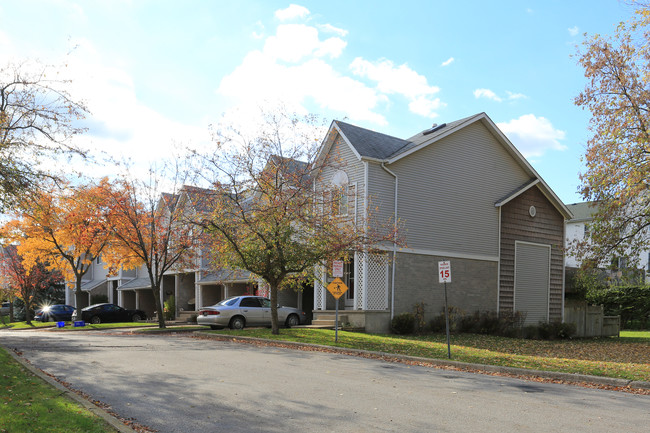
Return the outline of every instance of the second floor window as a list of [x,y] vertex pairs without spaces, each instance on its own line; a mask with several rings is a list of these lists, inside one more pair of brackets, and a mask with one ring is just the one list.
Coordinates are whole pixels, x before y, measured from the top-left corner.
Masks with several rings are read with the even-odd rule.
[[354,185],[346,185],[336,190],[333,194],[333,207],[335,214],[342,216],[350,215],[354,215],[355,209],[355,197],[356,189]]

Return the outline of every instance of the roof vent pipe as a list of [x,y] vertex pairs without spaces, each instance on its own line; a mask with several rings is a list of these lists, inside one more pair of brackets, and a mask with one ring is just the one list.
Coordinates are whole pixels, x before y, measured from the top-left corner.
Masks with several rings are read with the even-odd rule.
[[429,129],[426,130],[422,132],[423,135],[427,135],[439,130],[445,127],[446,125],[446,123],[444,123],[440,125],[435,124]]

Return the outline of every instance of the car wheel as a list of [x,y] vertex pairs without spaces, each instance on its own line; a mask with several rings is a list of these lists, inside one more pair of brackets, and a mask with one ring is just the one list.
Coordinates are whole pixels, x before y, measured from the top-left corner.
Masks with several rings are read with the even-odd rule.
[[286,324],[288,327],[292,327],[300,325],[300,321],[299,317],[295,314],[291,314],[287,319],[286,322]]
[[132,322],[140,322],[142,320],[142,316],[141,318],[140,314],[134,314],[131,319],[132,319]]
[[101,321],[100,317],[96,316],[93,316],[90,321],[93,324],[100,324],[101,322]]
[[229,325],[231,329],[235,330],[239,330],[244,329],[245,325],[245,320],[242,316],[237,316],[232,318]]

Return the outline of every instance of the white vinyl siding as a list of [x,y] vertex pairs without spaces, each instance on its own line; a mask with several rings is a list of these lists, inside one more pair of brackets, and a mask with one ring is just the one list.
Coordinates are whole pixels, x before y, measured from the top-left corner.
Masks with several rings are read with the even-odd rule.
[[535,324],[548,321],[549,313],[550,267],[551,246],[524,242],[515,242],[515,291],[514,300],[515,310],[526,314],[525,324]]
[[394,203],[395,189],[395,178],[383,169],[380,163],[372,162],[368,162],[368,207],[369,217],[377,224],[384,226],[392,226],[395,207]]
[[334,175],[340,170],[344,171],[348,177],[349,185],[354,189],[354,193],[348,201],[347,206],[349,210],[356,212],[355,220],[362,218],[363,202],[365,191],[364,182],[365,172],[364,165],[356,156],[352,151],[347,143],[337,134],[326,160],[326,164],[316,183],[317,190],[332,189],[331,182]]
[[[399,179],[398,216],[406,226],[408,248],[453,252],[458,253],[491,256],[498,256],[499,220],[495,202],[530,180],[529,176],[482,123],[476,122],[388,166],[390,170],[396,173]],[[386,188],[377,190],[382,203],[390,200],[386,181]],[[381,198],[385,193],[387,200]]]

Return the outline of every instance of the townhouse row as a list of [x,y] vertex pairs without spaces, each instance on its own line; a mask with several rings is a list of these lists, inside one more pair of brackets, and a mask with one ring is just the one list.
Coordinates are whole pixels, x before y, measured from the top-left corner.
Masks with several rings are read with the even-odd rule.
[[[377,221],[400,221],[405,247],[386,244],[368,246],[368,251],[355,253],[345,265],[344,280],[349,289],[339,302],[348,322],[372,332],[388,332],[392,316],[412,309],[415,303],[424,302],[426,319],[441,313],[444,303],[443,287],[437,276],[438,262],[451,261],[452,281],[448,285],[449,304],[468,312],[479,310],[523,312],[528,323],[563,319],[566,223],[572,218],[571,212],[505,135],[484,112],[466,118],[424,129],[406,140],[338,121],[333,121],[321,144],[316,164],[336,158],[337,164],[328,164],[313,181],[315,190],[336,189],[344,193],[341,210],[363,225]],[[175,296],[177,317],[195,314],[201,308],[230,296],[251,293],[265,294],[264,283],[245,271],[220,271],[211,269],[205,254],[198,254],[195,265],[166,274],[161,288],[162,299]],[[105,295],[109,301],[128,308],[140,308],[151,314],[155,309],[148,278],[142,269],[120,272],[115,276],[108,277],[99,257],[89,272],[83,287],[89,302],[94,295]],[[317,316],[335,309],[334,299],[327,291],[328,273],[324,267],[316,270],[319,275],[314,285],[298,290],[280,291],[280,304],[300,308]],[[74,302],[73,293],[68,289],[65,302]],[[192,194],[190,186],[180,194]]]

